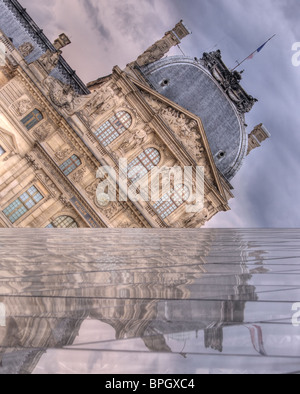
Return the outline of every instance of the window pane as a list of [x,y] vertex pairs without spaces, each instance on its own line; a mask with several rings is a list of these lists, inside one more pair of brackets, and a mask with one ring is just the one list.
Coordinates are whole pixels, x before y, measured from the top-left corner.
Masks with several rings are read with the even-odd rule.
[[134,182],[141,178],[149,172],[155,167],[159,164],[161,157],[159,151],[153,148],[148,148],[143,152],[135,159],[128,165],[128,178],[133,182]]
[[120,135],[130,127],[132,123],[132,119],[129,113],[124,111],[120,111],[112,117],[109,120],[99,127],[95,134],[99,141],[105,146],[107,146],[120,136]]
[[43,120],[43,116],[40,111],[39,111],[36,109],[29,114],[21,120],[21,121],[25,127],[29,130],[31,129],[42,120]]
[[14,223],[32,208],[40,201],[44,198],[34,186],[30,188],[12,203],[8,207],[3,210],[3,214],[4,213],[12,223]]
[[0,156],[4,155],[6,152],[2,146],[0,146]]
[[53,222],[46,227],[49,228],[78,228],[78,226],[74,219],[72,217],[66,216],[60,216]]
[[60,167],[61,171],[67,176],[69,175],[75,170],[82,164],[80,159],[75,155],[72,155],[71,158],[70,158],[63,163]]
[[186,201],[188,200],[190,194],[189,189],[185,186],[181,185],[177,185],[174,189],[167,193],[157,202],[153,205],[154,209],[156,209],[161,218],[164,219],[170,215]]

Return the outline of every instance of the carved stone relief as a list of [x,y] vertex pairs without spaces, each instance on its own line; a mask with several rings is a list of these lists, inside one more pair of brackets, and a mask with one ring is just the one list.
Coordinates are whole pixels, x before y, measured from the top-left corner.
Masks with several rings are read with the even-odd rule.
[[112,87],[110,86],[105,86],[97,90],[95,95],[94,96],[85,107],[84,113],[86,116],[94,114],[95,115],[100,115],[114,108],[117,104],[119,100],[119,98]]
[[117,201],[113,202],[110,202],[106,205],[100,205],[97,200],[96,195],[97,188],[100,182],[97,180],[90,185],[86,188],[86,192],[89,197],[101,211],[109,220],[116,216],[119,212],[123,210],[123,207],[121,203]]
[[34,50],[34,46],[29,42],[26,42],[22,44],[18,49],[23,58],[25,58],[30,55],[33,51]]
[[13,104],[11,108],[12,108],[15,113],[20,117],[24,115],[31,109],[32,109],[33,105],[30,99],[25,95],[24,96]]
[[53,132],[54,130],[52,126],[48,124],[43,124],[35,129],[33,133],[34,138],[40,142],[44,142]]
[[65,150],[61,150],[55,153],[55,157],[60,161],[62,161],[68,158],[72,152],[72,149],[63,149]]
[[169,107],[165,104],[161,102],[149,94],[143,93],[144,97],[155,113],[161,116],[162,118],[169,126],[178,138],[184,145],[189,153],[194,157],[199,165],[206,167],[206,174],[208,178],[213,179],[211,171],[206,165],[208,161],[208,158],[204,148],[201,136],[199,132],[197,132],[198,124],[195,119],[188,118],[185,114],[181,113],[173,108]]
[[143,66],[151,63],[156,61],[160,59],[169,51],[172,46],[178,44],[178,42],[175,37],[169,34],[168,37],[168,41],[165,37],[161,39],[156,42],[146,50],[143,54],[138,57],[137,62],[140,66]]
[[79,96],[70,85],[62,83],[62,82],[50,76],[43,82],[45,88],[49,91],[49,96],[53,104],[60,108],[64,109],[70,113],[74,112],[76,108],[80,106],[83,102],[88,100],[90,98],[83,96]]
[[59,61],[60,56],[62,53],[60,50],[55,52],[53,52],[48,49],[45,54],[42,55],[38,60],[39,62],[44,68],[48,74],[56,67]]
[[82,181],[83,177],[86,172],[86,168],[82,167],[83,168],[78,169],[72,177],[73,182],[78,183],[80,183]]
[[139,129],[141,130],[137,130],[127,133],[129,134],[118,147],[118,151],[119,151],[121,156],[125,156],[125,154],[136,148],[140,146],[142,146],[147,142],[149,138],[149,134],[151,134],[153,130],[149,129]]

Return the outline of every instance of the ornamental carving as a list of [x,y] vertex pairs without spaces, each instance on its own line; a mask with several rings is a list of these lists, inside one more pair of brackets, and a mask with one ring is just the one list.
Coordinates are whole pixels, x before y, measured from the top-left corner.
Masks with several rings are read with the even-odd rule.
[[50,125],[44,125],[37,127],[33,133],[34,138],[40,142],[44,142],[53,131],[53,127]]
[[230,71],[222,61],[221,52],[222,51],[218,50],[210,53],[204,53],[202,59],[203,66],[208,69],[213,77],[218,83],[225,92],[232,102],[234,103],[240,114],[244,114],[250,111],[254,105],[258,100],[247,94],[241,86],[240,82],[242,78],[242,73],[235,71]]
[[200,132],[199,134],[198,130],[198,124],[196,120],[190,118],[184,114],[178,111],[171,107],[167,107],[166,105],[155,98],[149,94],[145,94],[144,96],[146,100],[151,107],[169,126],[182,143],[184,144],[188,152],[195,157],[197,161],[200,165],[204,165],[206,162],[206,156],[204,148],[202,144]]
[[96,204],[102,210],[104,215],[110,220],[118,214],[123,208],[120,203],[116,202],[111,202],[105,207],[100,207]]
[[74,112],[75,108],[82,104],[83,101],[89,99],[86,97],[81,97],[77,94],[76,94],[74,90],[70,85],[62,83],[62,82],[50,76],[44,81],[44,85],[49,92],[49,96],[52,102],[58,107],[66,110],[66,111],[71,113]]
[[29,42],[24,42],[18,49],[18,50],[24,59],[25,58],[30,55],[33,51],[34,50],[34,46]]
[[80,183],[82,181],[83,177],[86,172],[86,170],[83,166],[83,168],[78,169],[74,175],[72,177],[73,182]]
[[19,117],[20,115],[20,117],[26,114],[33,106],[33,105],[31,101],[27,96],[23,96],[22,98],[12,105],[12,108]]
[[168,33],[161,39],[156,42],[146,50],[143,54],[138,57],[137,62],[141,67],[159,60],[169,51],[171,47],[178,44],[179,42],[173,34]]
[[94,199],[96,195],[97,188],[99,183],[97,180],[96,182],[95,182],[87,187],[85,190],[86,190],[86,192],[91,199]]
[[90,185],[85,189],[90,199],[94,201],[96,206],[101,209],[101,211],[109,220],[111,219],[124,209],[121,203],[117,201],[113,202],[110,202],[106,205],[100,205],[96,197],[97,188],[100,182],[97,180]]
[[72,151],[71,149],[66,149],[59,151],[55,153],[55,157],[60,161],[62,161],[68,157],[69,157]]
[[96,91],[96,95],[92,98],[86,106],[85,109],[84,114],[86,115],[90,115],[94,114],[96,115],[100,115],[112,109],[116,106],[119,99],[114,90],[111,86],[106,86]]
[[55,52],[53,52],[48,49],[38,60],[39,62],[44,68],[48,74],[56,67],[59,61],[60,57],[60,56],[62,53],[60,50]]
[[121,144],[118,148],[118,151],[119,149],[121,155],[125,155],[125,154],[139,146],[141,146],[147,142],[150,134],[152,133],[152,129],[147,129],[149,131],[146,131],[146,129],[141,129],[134,132],[129,133],[129,137],[126,137],[126,138]]

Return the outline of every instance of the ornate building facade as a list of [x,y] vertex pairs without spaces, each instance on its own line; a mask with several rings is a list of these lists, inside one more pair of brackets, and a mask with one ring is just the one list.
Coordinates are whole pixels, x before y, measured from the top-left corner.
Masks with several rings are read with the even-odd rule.
[[[230,182],[241,166],[246,155],[270,135],[261,123],[248,135],[246,131],[245,114],[250,111],[256,100],[247,94],[240,85],[241,74],[229,71],[223,62],[219,51],[203,55],[202,60],[183,57],[164,57],[171,47],[179,44],[189,32],[182,21],[123,70],[115,66],[111,75],[85,85],[62,57],[62,49],[71,42],[64,33],[52,44],[16,0],[0,0],[0,42],[5,51],[5,61],[0,70],[0,227],[21,227],[42,228],[46,227],[139,228],[201,227],[216,214],[230,209],[228,202],[233,196]],[[166,194],[161,189],[155,201],[143,196],[148,187],[149,174],[154,167],[167,176],[171,186]],[[197,171],[199,167],[204,168],[204,202],[198,211],[196,207]],[[183,183],[171,174],[174,169],[192,168]],[[120,158],[127,161],[125,171],[120,166]],[[97,194],[100,184],[107,186]],[[111,194],[111,189],[115,192],[115,200]],[[128,188],[128,198],[123,197]],[[112,188],[116,180],[117,188]]]

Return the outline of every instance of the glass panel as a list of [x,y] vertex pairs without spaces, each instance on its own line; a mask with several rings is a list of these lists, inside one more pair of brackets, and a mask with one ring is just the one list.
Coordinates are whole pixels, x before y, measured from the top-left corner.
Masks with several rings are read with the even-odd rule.
[[129,113],[124,111],[119,112],[98,128],[98,129],[95,133],[95,135],[101,143],[105,146],[107,146],[120,136],[120,135],[130,127],[132,123],[132,119]]
[[28,229],[22,232],[7,228],[1,230],[0,250],[1,254],[0,274],[1,280],[0,320],[0,374],[102,374],[106,382],[109,374],[123,374],[118,382],[108,378],[112,385],[117,383],[134,391],[134,383],[142,379],[136,392],[143,392],[143,381],[149,388],[149,378],[128,377],[128,375],[194,375],[182,383],[184,388],[193,378],[196,386],[194,392],[199,392],[203,374],[299,374],[300,348],[300,277],[300,229],[216,229],[196,230],[182,229],[125,231],[116,229],[106,236],[101,229],[82,229],[71,232],[49,232],[46,236],[37,229]]
[[67,176],[71,174],[77,168],[82,164],[80,159],[75,155],[72,155],[69,159],[64,162],[60,167],[61,171]]
[[42,120],[43,120],[43,116],[40,111],[39,111],[36,109],[34,110],[21,120],[21,121],[25,127],[29,130],[31,129]]
[[128,178],[133,182],[134,182],[141,178],[149,172],[155,167],[159,164],[161,157],[159,151],[153,148],[148,148],[143,152],[135,159],[128,165]]
[[154,209],[156,209],[161,218],[164,219],[168,217],[171,214],[185,202],[189,197],[190,193],[189,194],[189,189],[185,186],[181,185],[177,185],[173,190],[168,193],[167,193],[157,202],[153,205]]
[[32,208],[39,202],[44,198],[34,186],[30,188],[12,203],[8,207],[3,210],[3,212],[8,218],[12,223],[14,223]]
[[66,216],[61,216],[56,219],[52,223],[47,226],[47,228],[78,228],[78,226],[74,219],[72,217]]

